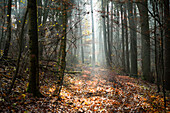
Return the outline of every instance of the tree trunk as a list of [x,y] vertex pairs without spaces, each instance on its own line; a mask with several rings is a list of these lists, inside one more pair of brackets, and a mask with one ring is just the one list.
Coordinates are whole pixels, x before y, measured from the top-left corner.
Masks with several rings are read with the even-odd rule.
[[131,75],[137,75],[137,69],[138,71],[137,66],[137,41],[136,37],[137,39],[136,34],[136,30],[135,32],[136,28],[134,20],[133,10],[133,6],[131,1],[128,1],[128,15],[129,21],[130,35],[130,48],[131,58],[130,56],[131,60],[130,59],[131,63],[131,73],[130,71]]
[[[110,37],[111,39],[110,43],[112,46],[113,42],[113,15],[114,17],[113,12],[113,0],[112,0],[111,5],[111,24]],[[111,54],[112,54],[112,53],[111,52]]]
[[[81,18],[81,14],[79,10],[79,18],[80,24],[79,22],[80,28],[80,36],[81,50],[81,60],[83,64],[84,62],[84,54],[83,41],[82,31],[81,24],[81,20],[80,22]],[[79,4],[80,5],[80,1]],[[78,7],[80,8],[80,6]]]
[[[4,2],[1,7],[4,7],[2,8],[1,21],[1,26],[4,26],[5,24],[5,17],[4,16],[6,15],[5,11],[5,7],[2,6],[5,6],[6,2],[5,4],[5,0],[2,2]],[[4,39],[4,33],[5,35],[3,27],[1,27],[1,32],[0,45],[0,50],[3,50],[4,44],[3,45]],[[1,57],[3,54],[0,54]],[[2,53],[2,52],[1,51],[1,53]]]
[[127,20],[127,13],[126,9],[127,9],[125,5],[124,14],[124,16],[125,20],[124,18],[125,28],[125,34],[126,38],[125,36],[126,46],[126,73],[129,74],[130,72],[130,68],[129,55],[129,42],[128,33]]
[[41,23],[42,11],[42,1],[40,0],[38,0],[38,25],[42,24]]
[[55,92],[56,92],[58,97],[60,94],[61,89],[63,84],[64,74],[64,73],[66,66],[66,59],[65,61],[66,55],[66,47],[67,33],[67,7],[66,3],[63,3],[63,9],[62,13],[63,21],[63,28],[64,26],[63,31],[63,36],[61,40],[61,44],[60,49],[61,53],[60,68],[59,79],[57,85],[58,83],[58,86]]
[[111,32],[110,31],[110,26],[109,21],[110,23],[109,19],[110,21],[109,14],[109,1],[107,1],[107,43],[108,51],[107,51],[109,62],[110,60],[110,65],[112,60],[111,59],[111,43],[112,45],[110,37],[110,33],[113,33]]
[[102,16],[103,20],[102,18],[103,22],[103,33],[104,45],[104,49],[106,61],[106,66],[112,67],[111,66],[111,65],[109,61],[108,54],[107,49],[108,51],[107,45],[106,34],[106,30],[105,17],[106,17],[105,13],[105,9],[104,5],[103,0],[102,1]]
[[[160,92],[160,80],[158,70],[158,48],[157,50],[158,46],[157,37],[156,32],[157,34],[157,29],[156,18],[154,18],[154,37],[155,51],[154,50],[155,58],[155,70],[156,78],[157,88],[157,92]],[[156,6],[157,8],[155,1],[156,0],[153,0],[152,2],[153,8],[153,12],[155,16],[156,14]]]
[[28,32],[30,40],[29,42],[30,58],[30,65],[29,82],[28,89],[27,91],[37,97],[41,96],[40,92],[39,91],[39,66],[38,49],[38,36],[37,19],[37,0],[28,0],[28,5],[29,21],[29,34]]
[[[42,26],[42,1],[40,0],[38,0],[38,26]],[[43,59],[43,43],[44,42],[40,41],[39,46],[39,54],[40,60]],[[39,36],[41,40],[41,35],[39,35]],[[40,32],[42,32],[41,30]],[[43,24],[44,24],[44,23],[43,22]]]
[[8,23],[7,28],[7,37],[5,46],[4,51],[3,58],[7,58],[10,45],[11,37],[11,10],[12,0],[10,0],[8,1],[8,5],[7,18],[7,25]]
[[122,65],[124,73],[125,71],[125,53],[124,40],[124,21],[123,12],[124,14],[123,8],[124,8],[122,4],[121,9],[121,16],[122,30]]
[[168,29],[170,25],[169,18],[170,18],[169,11],[169,0],[164,0],[164,12],[165,18],[164,16],[165,21],[164,26],[165,24],[165,65],[164,63],[165,69],[165,88],[168,90],[170,90],[170,33],[169,29]]
[[7,93],[8,96],[11,92],[14,85],[15,81],[17,77],[20,66],[20,62],[22,51],[22,44],[23,40],[22,42],[24,35],[23,37],[24,33],[24,28],[27,16],[28,12],[28,10],[27,8],[24,16],[22,25],[21,29],[21,33],[19,39],[20,40],[19,43],[19,51],[17,61],[16,70],[12,80],[12,82]]
[[94,29],[94,25],[93,12],[93,1],[91,0],[91,12],[92,26],[92,63],[93,69],[95,66],[95,40]]
[[139,10],[140,16],[141,31],[141,35],[142,49],[141,56],[142,54],[142,71],[144,79],[150,82],[152,81],[152,79],[150,73],[150,65],[151,67],[150,58],[150,40],[149,25],[148,13],[148,9],[147,0],[142,0],[142,2],[137,4]]

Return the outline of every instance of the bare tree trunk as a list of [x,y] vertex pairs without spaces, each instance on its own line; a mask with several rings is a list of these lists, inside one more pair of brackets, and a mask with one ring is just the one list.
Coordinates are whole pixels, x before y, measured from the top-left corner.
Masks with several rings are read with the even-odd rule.
[[113,42],[113,15],[114,17],[113,12],[113,0],[112,0],[111,5],[111,24],[110,37],[111,35],[110,39],[111,37],[110,43],[112,46]]
[[125,72],[126,67],[125,66],[125,52],[124,39],[124,16],[123,12],[124,14],[123,8],[124,8],[122,4],[121,9],[121,16],[122,30],[122,63],[123,71]]
[[94,29],[94,25],[93,12],[93,1],[91,0],[91,12],[92,26],[92,63],[93,69],[95,66],[95,38]]
[[129,74],[130,73],[130,69],[129,65],[130,67],[129,56],[129,42],[128,33],[127,20],[127,13],[126,9],[127,9],[125,5],[124,13],[124,17],[125,17],[124,21],[125,25],[125,34],[126,38],[125,36],[126,46],[126,73]]
[[111,43],[112,45],[110,37],[110,33],[113,33],[111,32],[110,31],[110,25],[109,21],[110,23],[109,19],[110,21],[109,14],[109,1],[107,1],[107,45],[108,49],[107,54],[108,52],[108,58],[110,62],[110,65],[112,60],[111,57]]
[[63,21],[63,28],[64,26],[63,31],[63,36],[61,40],[61,45],[60,49],[61,53],[61,57],[60,64],[61,62],[60,66],[60,70],[58,84],[59,85],[56,90],[55,92],[56,92],[58,97],[59,97],[61,89],[62,89],[63,81],[64,77],[64,73],[66,66],[66,59],[65,61],[66,55],[66,47],[67,33],[67,7],[66,3],[63,2],[63,9],[62,13]]
[[[160,82],[158,70],[158,51],[157,46],[158,48],[157,37],[156,33],[157,31],[157,27],[156,20],[154,17],[154,38],[155,48],[155,52],[154,50],[155,54],[155,71],[156,77],[157,89],[158,91],[156,92],[160,92]],[[153,12],[155,16],[156,14],[156,6],[157,8],[155,0],[153,0],[152,4],[153,6]]]
[[[3,26],[5,25],[5,15],[6,15],[5,11],[5,7],[2,6],[5,6],[6,5],[5,0],[2,2],[4,2],[1,7],[3,7],[2,9],[1,20],[1,26]],[[5,35],[3,27],[0,29],[2,29],[1,32],[0,45],[0,50],[3,50],[4,44],[3,45],[4,39],[4,33]],[[3,54],[0,55],[1,56],[2,55],[3,57]]]
[[141,31],[142,47],[142,53],[141,51],[142,59],[142,71],[144,79],[150,82],[152,82],[152,80],[150,72],[150,65],[151,67],[150,58],[150,37],[149,26],[148,11],[148,3],[147,5],[148,0],[142,0],[142,2],[137,4],[139,11],[140,15]]
[[104,49],[106,61],[106,66],[107,66],[111,67],[108,56],[107,50],[108,50],[107,46],[106,37],[106,30],[105,17],[106,17],[105,13],[105,9],[104,5],[103,0],[102,1],[102,16],[103,20],[102,18],[103,22],[103,33],[104,45]]
[[42,11],[42,1],[40,0],[38,0],[38,25],[42,24],[41,23]]
[[[82,31],[81,24],[81,20],[80,22],[81,18],[81,13],[79,11],[79,18],[80,24],[79,22],[80,26],[80,36],[81,50],[81,58],[83,64],[84,62],[84,54],[83,41]],[[80,5],[80,2],[79,3]],[[79,7],[80,9],[80,6]]]
[[28,8],[25,13],[22,25],[21,32],[19,39],[20,40],[19,43],[19,52],[17,60],[17,64],[15,73],[13,77],[12,82],[7,93],[8,96],[11,92],[13,87],[18,74],[19,69],[20,65],[19,65],[21,57],[22,51],[22,46],[23,40],[22,42],[24,33],[24,28],[25,24],[28,11]]
[[170,90],[170,33],[169,29],[170,23],[169,17],[170,18],[169,10],[169,6],[168,3],[169,5],[169,0],[164,0],[164,12],[165,18],[164,16],[165,22],[165,88],[168,90]]
[[130,34],[130,51],[131,55],[130,60],[131,58],[130,62],[131,60],[131,73],[130,71],[131,75],[135,75],[136,77],[138,69],[137,68],[137,41],[136,37],[137,39],[135,31],[136,33],[136,28],[134,20],[133,10],[133,6],[131,1],[128,1],[128,16],[129,20]]
[[29,82],[28,89],[27,91],[37,97],[41,97],[42,96],[40,92],[39,91],[39,60],[38,55],[39,57],[38,52],[38,35],[37,18],[37,0],[28,0],[28,5],[29,21],[29,36],[30,40],[29,42],[30,58],[30,65]]
[[7,28],[7,37],[5,46],[4,51],[4,53],[2,57],[5,58],[7,58],[10,45],[11,39],[11,10],[12,0],[10,0],[8,1],[8,5],[7,18],[7,25],[8,23]]

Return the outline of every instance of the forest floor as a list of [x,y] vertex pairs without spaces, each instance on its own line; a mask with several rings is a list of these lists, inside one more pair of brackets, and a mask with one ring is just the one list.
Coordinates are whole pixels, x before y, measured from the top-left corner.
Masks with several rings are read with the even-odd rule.
[[[34,112],[38,112],[42,113],[49,112],[69,112],[69,113],[73,112],[77,113],[77,112],[81,113],[85,112],[89,113],[94,112],[113,113],[118,112],[159,112],[159,113],[164,111],[164,104],[163,97],[161,93],[156,93],[156,89],[157,89],[155,84],[151,84],[146,82],[141,79],[132,78],[128,76],[118,75],[112,70],[107,69],[100,67],[96,67],[92,73],[92,67],[82,66],[82,72],[75,74],[65,74],[64,84],[60,95],[61,99],[60,100],[56,97],[52,95],[56,87],[55,75],[50,75],[44,72],[41,72],[40,76],[43,81],[41,83],[41,93],[46,96],[43,98],[33,98],[30,94],[26,93],[26,88],[28,84],[27,77],[23,78],[17,79],[15,86],[9,99],[11,101],[6,102],[1,96],[6,96],[2,92],[6,85],[10,83],[7,82],[12,79],[12,75],[8,74],[4,75],[0,74],[1,76],[1,82],[2,88],[1,86],[0,100],[0,112],[21,112],[25,113]],[[167,101],[167,112],[170,111],[170,101]],[[170,100],[170,97],[168,95],[167,100]]]

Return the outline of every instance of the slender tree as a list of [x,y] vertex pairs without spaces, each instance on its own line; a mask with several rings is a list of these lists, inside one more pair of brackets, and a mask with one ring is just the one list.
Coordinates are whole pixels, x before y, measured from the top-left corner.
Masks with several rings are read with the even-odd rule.
[[8,3],[7,17],[7,37],[5,46],[4,51],[4,53],[2,57],[5,58],[7,58],[10,45],[11,39],[11,10],[12,0],[9,0]]
[[[158,91],[156,92],[160,92],[160,82],[158,70],[158,46],[159,48],[158,43],[158,39],[156,33],[157,35],[157,25],[156,18],[154,18],[154,33],[153,31],[154,35],[154,39],[155,49],[154,53],[155,57],[155,71],[156,77],[157,89]],[[155,0],[152,1],[153,10],[153,14],[156,15],[156,11],[157,13],[156,8],[157,7],[156,4],[157,4]]]
[[95,39],[94,28],[94,24],[93,11],[93,1],[91,0],[91,12],[92,26],[92,63],[93,69],[95,66]]
[[126,49],[126,73],[129,74],[130,72],[130,68],[129,55],[129,43],[128,30],[127,21],[128,17],[127,19],[127,13],[126,9],[127,9],[125,5],[124,14],[124,16],[125,20],[124,18],[125,28],[125,35]]
[[24,35],[23,37],[24,33],[24,28],[27,16],[28,10],[27,8],[24,16],[22,25],[21,29],[21,33],[19,39],[19,52],[17,60],[17,64],[15,73],[13,77],[12,82],[7,93],[8,96],[11,92],[13,87],[18,74],[20,66],[20,63],[22,51],[22,47],[23,41],[22,42]]
[[[82,29],[81,20],[80,22],[81,18],[81,11],[79,11],[79,18],[80,24],[79,22],[80,28],[80,36],[81,50],[81,60],[83,64],[84,62],[84,51],[83,42]],[[79,9],[80,7],[80,2],[78,3],[79,5]]]
[[63,6],[62,14],[63,20],[63,32],[61,42],[60,51],[61,55],[60,53],[61,57],[60,62],[60,70],[58,83],[57,83],[58,85],[56,90],[55,93],[57,93],[58,98],[60,94],[60,92],[62,88],[64,77],[64,73],[66,66],[66,47],[67,33],[67,18],[68,20],[67,15],[67,3],[64,3],[67,1],[64,1],[62,2]]
[[107,38],[106,36],[107,40],[107,45],[108,49],[107,52],[108,56],[107,54],[109,61],[110,59],[110,64],[112,60],[111,57],[111,46],[109,46],[113,43],[111,43],[111,39],[110,34],[112,34],[112,32],[110,32],[110,24],[109,11],[109,2],[110,4],[109,0],[107,2]]
[[124,13],[123,15],[124,11],[123,8],[124,8],[122,4],[121,9],[121,17],[122,31],[122,63],[123,71],[125,71],[125,52],[124,39],[125,41],[124,36]]

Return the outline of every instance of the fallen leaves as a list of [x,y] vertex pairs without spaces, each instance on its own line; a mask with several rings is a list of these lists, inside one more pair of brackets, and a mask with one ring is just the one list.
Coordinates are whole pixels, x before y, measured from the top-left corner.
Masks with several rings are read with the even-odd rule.
[[[158,95],[155,90],[149,87],[139,79],[129,78],[131,77],[117,75],[113,72],[106,69],[102,69],[99,67],[95,69],[95,75],[91,75],[91,71],[87,68],[83,70],[83,75],[79,74],[75,76],[65,76],[64,81],[64,85],[61,91],[60,96],[60,100],[55,96],[49,96],[55,91],[56,87],[56,82],[54,82],[56,79],[50,76],[46,78],[40,78],[44,80],[40,89],[43,94],[47,95],[47,97],[38,99],[34,98],[29,94],[22,91],[23,88],[19,85],[15,88],[16,96],[10,97],[12,103],[8,104],[4,102],[4,100],[0,98],[0,102],[4,103],[0,105],[0,111],[5,112],[5,111],[20,112],[18,111],[27,112],[101,112],[105,113],[116,112],[162,112],[164,109],[163,102],[164,104],[162,95]],[[3,80],[10,80],[7,78],[11,78],[11,74],[7,76],[2,76]],[[42,76],[47,76],[46,73],[43,73]],[[26,82],[24,87],[27,87],[27,82]]]

